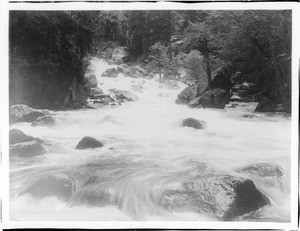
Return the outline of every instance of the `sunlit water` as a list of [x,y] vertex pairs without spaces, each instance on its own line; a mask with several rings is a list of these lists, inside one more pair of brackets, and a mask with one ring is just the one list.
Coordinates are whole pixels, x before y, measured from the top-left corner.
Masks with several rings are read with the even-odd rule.
[[[29,123],[22,123],[11,125],[27,134],[47,141],[48,153],[41,157],[37,157],[26,160],[22,159],[11,160],[10,190],[11,194],[10,209],[10,220],[128,220],[207,221],[216,219],[205,214],[169,212],[160,207],[157,199],[167,186],[180,182],[195,170],[195,163],[204,163],[212,168],[229,173],[235,173],[237,169],[255,163],[274,163],[280,165],[284,172],[283,186],[275,186],[258,177],[253,179],[255,184],[271,201],[271,205],[263,208],[252,216],[238,219],[261,221],[290,221],[290,118],[280,115],[253,114],[256,103],[242,104],[238,108],[221,110],[207,109],[193,109],[175,103],[176,95],[186,86],[182,84],[180,90],[169,90],[157,87],[161,85],[154,79],[131,78],[120,75],[116,78],[104,78],[100,75],[108,68],[113,67],[101,60],[94,59],[93,64],[99,87],[105,92],[112,87],[131,91],[139,97],[138,102],[129,102],[119,106],[104,106],[97,109],[52,112],[57,122],[54,127],[31,127]],[[66,203],[54,197],[39,199],[19,194],[39,178],[52,173],[69,172],[75,170],[84,175],[98,176],[99,183],[90,188],[84,189],[82,197],[78,197],[78,203]],[[80,150],[74,149],[83,136],[91,136],[105,143],[103,148]],[[99,193],[109,193],[115,196],[115,203],[110,204],[101,203],[95,199],[94,203],[84,203],[84,199],[90,192]],[[198,130],[181,126],[182,120],[190,117],[204,121],[208,124],[204,130]],[[144,92],[136,92],[131,89],[132,85],[141,85]],[[245,114],[255,116],[252,118],[243,118]]]

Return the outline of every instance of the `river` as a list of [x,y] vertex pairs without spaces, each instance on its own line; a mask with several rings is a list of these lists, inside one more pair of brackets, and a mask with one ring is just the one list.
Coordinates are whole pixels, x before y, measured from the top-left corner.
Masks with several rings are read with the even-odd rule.
[[[141,85],[144,92],[134,92],[140,99],[136,102],[127,102],[120,106],[103,106],[96,109],[85,109],[70,111],[56,111],[52,113],[56,120],[56,125],[52,127],[33,127],[28,123],[17,123],[10,127],[20,129],[26,134],[46,140],[48,152],[46,155],[26,160],[22,159],[10,160],[10,220],[31,220],[44,221],[52,220],[111,221],[115,220],[174,221],[212,221],[217,219],[205,214],[189,212],[169,212],[160,207],[153,198],[161,193],[166,185],[177,182],[193,171],[194,163],[204,163],[212,168],[234,173],[238,168],[257,163],[271,163],[279,165],[284,170],[283,185],[276,187],[259,178],[252,179],[258,189],[271,199],[271,205],[265,206],[251,218],[245,217],[241,220],[290,222],[290,164],[291,118],[283,115],[253,113],[256,103],[240,104],[238,108],[216,109],[193,109],[175,103],[176,96],[186,86],[182,83],[179,90],[160,89],[158,82],[153,79],[132,78],[121,76],[114,78],[105,78],[100,76],[107,68],[114,67],[99,59],[93,59],[93,65],[99,86],[104,92],[111,88],[117,88],[131,91],[131,85]],[[41,176],[73,169],[77,169],[86,164],[91,165],[91,169],[85,169],[85,174],[101,177],[102,181],[94,188],[85,190],[78,203],[67,203],[55,197],[48,197],[41,199],[19,193]],[[81,150],[74,149],[83,136],[91,136],[104,142],[104,148]],[[114,204],[100,204],[88,196],[92,190],[100,193],[109,192],[119,196]],[[181,126],[181,120],[190,117],[205,121],[207,128],[200,130]],[[244,118],[244,114],[253,116]]]

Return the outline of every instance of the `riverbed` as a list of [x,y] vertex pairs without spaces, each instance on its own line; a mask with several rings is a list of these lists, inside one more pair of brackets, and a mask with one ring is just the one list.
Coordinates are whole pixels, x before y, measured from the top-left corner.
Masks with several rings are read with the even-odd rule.
[[[184,105],[175,105],[176,95],[187,86],[180,83],[180,89],[170,90],[161,87],[156,79],[133,78],[120,75],[116,78],[105,78],[100,76],[107,68],[114,67],[99,59],[93,59],[93,65],[99,88],[105,92],[112,88],[131,91],[139,97],[138,101],[125,103],[119,106],[100,106],[95,109],[83,109],[71,111],[61,111],[51,112],[57,123],[52,127],[33,127],[28,123],[17,123],[10,127],[20,129],[26,134],[46,141],[47,155],[28,159],[15,159],[10,161],[10,220],[34,220],[43,221],[48,220],[115,221],[131,220],[154,221],[217,221],[215,217],[203,213],[168,211],[161,207],[156,199],[167,185],[179,182],[194,171],[197,164],[204,164],[219,171],[236,174],[237,169],[257,163],[267,163],[279,165],[284,173],[281,186],[270,184],[259,178],[253,178],[255,186],[270,199],[271,204],[248,216],[237,218],[242,221],[290,221],[290,174],[291,118],[281,114],[254,113],[256,103],[240,103],[236,108],[214,109],[189,108]],[[77,203],[67,203],[55,197],[36,198],[27,194],[20,193],[42,176],[53,173],[68,171],[71,169],[79,169],[87,174],[100,176],[102,180],[95,188],[87,189]],[[91,136],[103,142],[104,148],[81,150],[74,149],[83,136]],[[108,192],[118,196],[114,204],[99,203],[89,198],[90,189],[100,193]],[[194,118],[206,122],[205,129],[201,130],[180,126],[184,118]],[[142,92],[132,90],[133,85],[141,85]],[[93,167],[82,170],[81,166],[93,164]]]

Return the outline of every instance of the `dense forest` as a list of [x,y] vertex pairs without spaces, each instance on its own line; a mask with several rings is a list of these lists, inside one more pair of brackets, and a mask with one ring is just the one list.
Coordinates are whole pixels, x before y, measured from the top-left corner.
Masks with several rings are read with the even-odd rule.
[[[66,104],[69,86],[76,84],[81,96],[77,103],[85,105],[86,95],[90,87],[84,78],[90,57],[99,57],[109,60],[115,48],[124,46],[126,53],[121,62],[129,63],[143,63],[148,65],[160,75],[167,79],[186,81],[185,77],[180,73],[180,69],[185,69],[191,79],[198,84],[199,95],[201,89],[211,90],[216,88],[216,76],[221,75],[233,83],[249,82],[255,86],[255,92],[259,99],[266,96],[268,101],[282,104],[286,112],[291,112],[291,11],[252,10],[210,11],[188,10],[184,11],[55,11],[11,11],[9,24],[10,92],[10,104],[23,103],[33,107],[46,108],[54,108],[58,104]],[[231,89],[232,85],[228,84],[224,88]]]

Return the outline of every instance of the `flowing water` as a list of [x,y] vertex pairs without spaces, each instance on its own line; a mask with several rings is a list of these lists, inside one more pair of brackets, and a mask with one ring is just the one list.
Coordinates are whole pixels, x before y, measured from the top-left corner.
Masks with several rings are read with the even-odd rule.
[[[217,219],[205,214],[189,212],[175,212],[167,211],[160,206],[158,198],[167,186],[180,182],[188,177],[201,164],[229,173],[234,173],[237,169],[256,163],[267,163],[278,164],[284,171],[283,183],[279,185],[269,183],[266,179],[256,177],[252,178],[257,188],[270,198],[271,204],[250,215],[238,219],[245,221],[281,221],[288,222],[290,218],[290,118],[282,115],[253,114],[256,103],[241,104],[238,108],[221,110],[213,109],[193,109],[175,103],[176,96],[186,86],[182,84],[178,90],[159,88],[159,83],[154,79],[132,78],[120,75],[116,78],[104,78],[100,76],[107,68],[114,67],[101,60],[95,59],[92,63],[100,88],[105,91],[111,88],[133,91],[140,99],[136,102],[129,102],[119,106],[103,106],[96,109],[88,109],[52,112],[57,124],[52,127],[31,127],[29,123],[19,123],[11,126],[21,130],[26,134],[45,140],[48,153],[43,156],[26,159],[12,159],[10,165],[10,220],[80,220],[84,221],[95,220],[126,220],[209,221]],[[88,179],[92,184],[86,186],[71,204],[56,197],[37,198],[21,192],[43,176],[63,172],[71,173],[78,182]],[[76,150],[76,144],[85,136],[91,136],[105,143],[103,148]],[[206,129],[200,130],[181,126],[182,120],[190,117],[205,121]],[[131,89],[132,85],[141,85],[144,92],[136,92]],[[109,203],[106,197],[108,193],[115,196],[114,203]],[[245,113],[253,118],[244,118]]]

